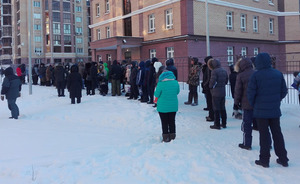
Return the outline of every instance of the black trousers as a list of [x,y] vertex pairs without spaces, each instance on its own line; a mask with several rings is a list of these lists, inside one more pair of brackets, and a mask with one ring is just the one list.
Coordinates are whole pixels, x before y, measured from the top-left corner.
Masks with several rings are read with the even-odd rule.
[[143,92],[142,97],[142,102],[148,102],[149,100],[148,91],[146,86],[142,85],[142,94]]
[[[71,103],[74,104],[75,104],[75,97],[71,98]],[[77,98],[77,103],[81,103],[81,98]]]
[[269,163],[270,155],[271,157],[270,152],[271,136],[269,131],[269,127],[270,128],[272,135],[274,146],[275,153],[282,162],[287,162],[288,160],[287,156],[287,152],[285,148],[284,138],[282,133],[281,130],[280,124],[280,120],[279,118],[265,119],[257,118],[256,121],[257,121],[260,137],[259,136],[260,142],[260,157],[259,155],[260,160],[264,163]]
[[214,112],[212,102],[212,96],[210,92],[208,92],[207,91],[206,96],[207,107],[209,111],[209,117],[212,119],[214,119]]
[[226,125],[227,123],[227,115],[225,105],[225,97],[214,97],[213,96],[212,101],[214,112],[214,122],[216,126],[220,126],[220,117],[222,120],[222,125]]
[[191,102],[192,102],[194,98],[194,102],[197,103],[198,103],[198,94],[197,90],[198,86],[193,85],[189,84],[189,97],[191,98]]
[[175,120],[176,112],[163,113],[159,112],[160,117],[162,126],[162,130],[163,134],[167,134],[176,133],[176,129]]
[[151,103],[153,102],[154,98],[154,97],[155,83],[154,85],[153,83],[149,85],[147,89],[148,89],[148,94],[150,99],[149,99]]
[[130,90],[131,94],[130,92],[130,98],[132,98],[137,99],[139,94],[138,87],[136,84],[131,84]]
[[61,81],[63,82],[56,82],[57,92],[58,90],[58,96],[64,96],[65,82]]

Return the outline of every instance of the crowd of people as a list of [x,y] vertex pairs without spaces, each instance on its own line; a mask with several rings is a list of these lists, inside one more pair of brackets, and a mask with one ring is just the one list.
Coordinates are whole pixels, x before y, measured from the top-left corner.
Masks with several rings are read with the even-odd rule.
[[[191,68],[188,77],[187,83],[189,87],[188,101],[184,102],[185,105],[198,106],[198,86],[201,85],[202,91],[205,97],[207,107],[203,109],[208,111],[208,115],[205,120],[214,123],[209,128],[219,130],[222,128],[227,128],[227,114],[225,105],[226,85],[230,81],[232,89],[232,95],[234,98],[234,117],[242,120],[241,128],[243,133],[243,142],[237,145],[242,149],[251,150],[252,142],[252,129],[258,129],[260,136],[260,151],[259,160],[254,161],[256,164],[264,167],[269,167],[270,151],[273,138],[275,152],[278,157],[277,162],[286,168],[288,164],[287,152],[285,148],[284,141],[280,126],[280,118],[281,114],[280,107],[281,100],[287,95],[287,87],[282,73],[272,67],[272,60],[268,53],[261,53],[255,58],[240,58],[232,68],[229,76],[226,70],[221,67],[221,62],[211,56],[206,57],[203,64],[195,57],[191,59]],[[39,80],[41,86],[50,86],[54,85],[57,89],[58,97],[65,97],[65,87],[69,91],[69,95],[72,104],[81,103],[82,93],[82,89],[86,89],[86,95],[95,95],[98,88],[100,95],[104,96],[108,95],[108,83],[111,82],[111,96],[120,96],[124,93],[128,100],[138,100],[142,103],[152,104],[156,107],[160,117],[162,126],[162,142],[170,142],[176,138],[176,130],[175,119],[178,108],[178,101],[177,96],[180,91],[179,85],[177,79],[177,71],[172,58],[166,60],[165,65],[159,62],[157,58],[153,58],[142,62],[133,61],[129,63],[125,61],[119,62],[115,60],[109,68],[107,63],[100,62],[80,63],[72,65],[68,64],[64,65],[59,62],[56,66],[40,64],[40,66],[36,65],[32,68],[32,74],[33,84],[37,85]],[[2,87],[1,94],[1,99],[4,100],[4,94],[8,102],[9,109],[13,112],[11,118],[18,119],[19,111],[15,103],[21,89],[21,83],[24,82],[22,68],[18,66],[16,77],[11,67],[4,71],[5,77]],[[293,87],[299,91],[299,102],[300,100],[300,73],[295,73],[295,79]],[[200,76],[202,72],[202,81],[200,85]],[[269,129],[271,130],[272,138],[270,134]]]

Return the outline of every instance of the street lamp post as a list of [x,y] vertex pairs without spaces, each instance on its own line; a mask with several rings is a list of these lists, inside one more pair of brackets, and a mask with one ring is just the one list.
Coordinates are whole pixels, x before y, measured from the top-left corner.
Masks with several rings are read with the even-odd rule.
[[206,42],[207,52],[207,56],[210,56],[210,43],[209,28],[209,17],[208,4],[208,0],[206,0],[205,4],[206,12]]
[[31,18],[32,20],[31,12],[32,0],[30,0],[28,6],[28,27],[29,25],[28,34],[28,52],[29,66],[28,68],[29,72],[28,70],[29,80],[29,95],[32,95],[32,54],[31,37],[31,33],[32,27]]

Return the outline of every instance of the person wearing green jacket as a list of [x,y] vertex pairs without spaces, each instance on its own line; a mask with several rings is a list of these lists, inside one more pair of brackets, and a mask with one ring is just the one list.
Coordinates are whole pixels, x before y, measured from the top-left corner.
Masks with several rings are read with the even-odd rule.
[[159,113],[162,125],[162,132],[163,142],[170,142],[170,141],[175,139],[176,135],[175,117],[178,110],[178,100],[177,95],[179,94],[180,90],[178,82],[176,79],[174,74],[170,71],[166,71],[161,74],[155,91],[154,95],[157,100],[157,110]]

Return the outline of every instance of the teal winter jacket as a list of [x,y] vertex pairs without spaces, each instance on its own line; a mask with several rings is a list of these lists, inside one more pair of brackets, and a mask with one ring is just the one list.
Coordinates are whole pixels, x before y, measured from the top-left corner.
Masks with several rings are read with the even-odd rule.
[[157,111],[162,113],[177,112],[178,110],[178,100],[177,95],[179,94],[180,90],[178,82],[175,78],[173,72],[168,71],[163,73],[159,76],[159,81],[156,88],[154,95],[157,99],[158,97],[157,104]]

